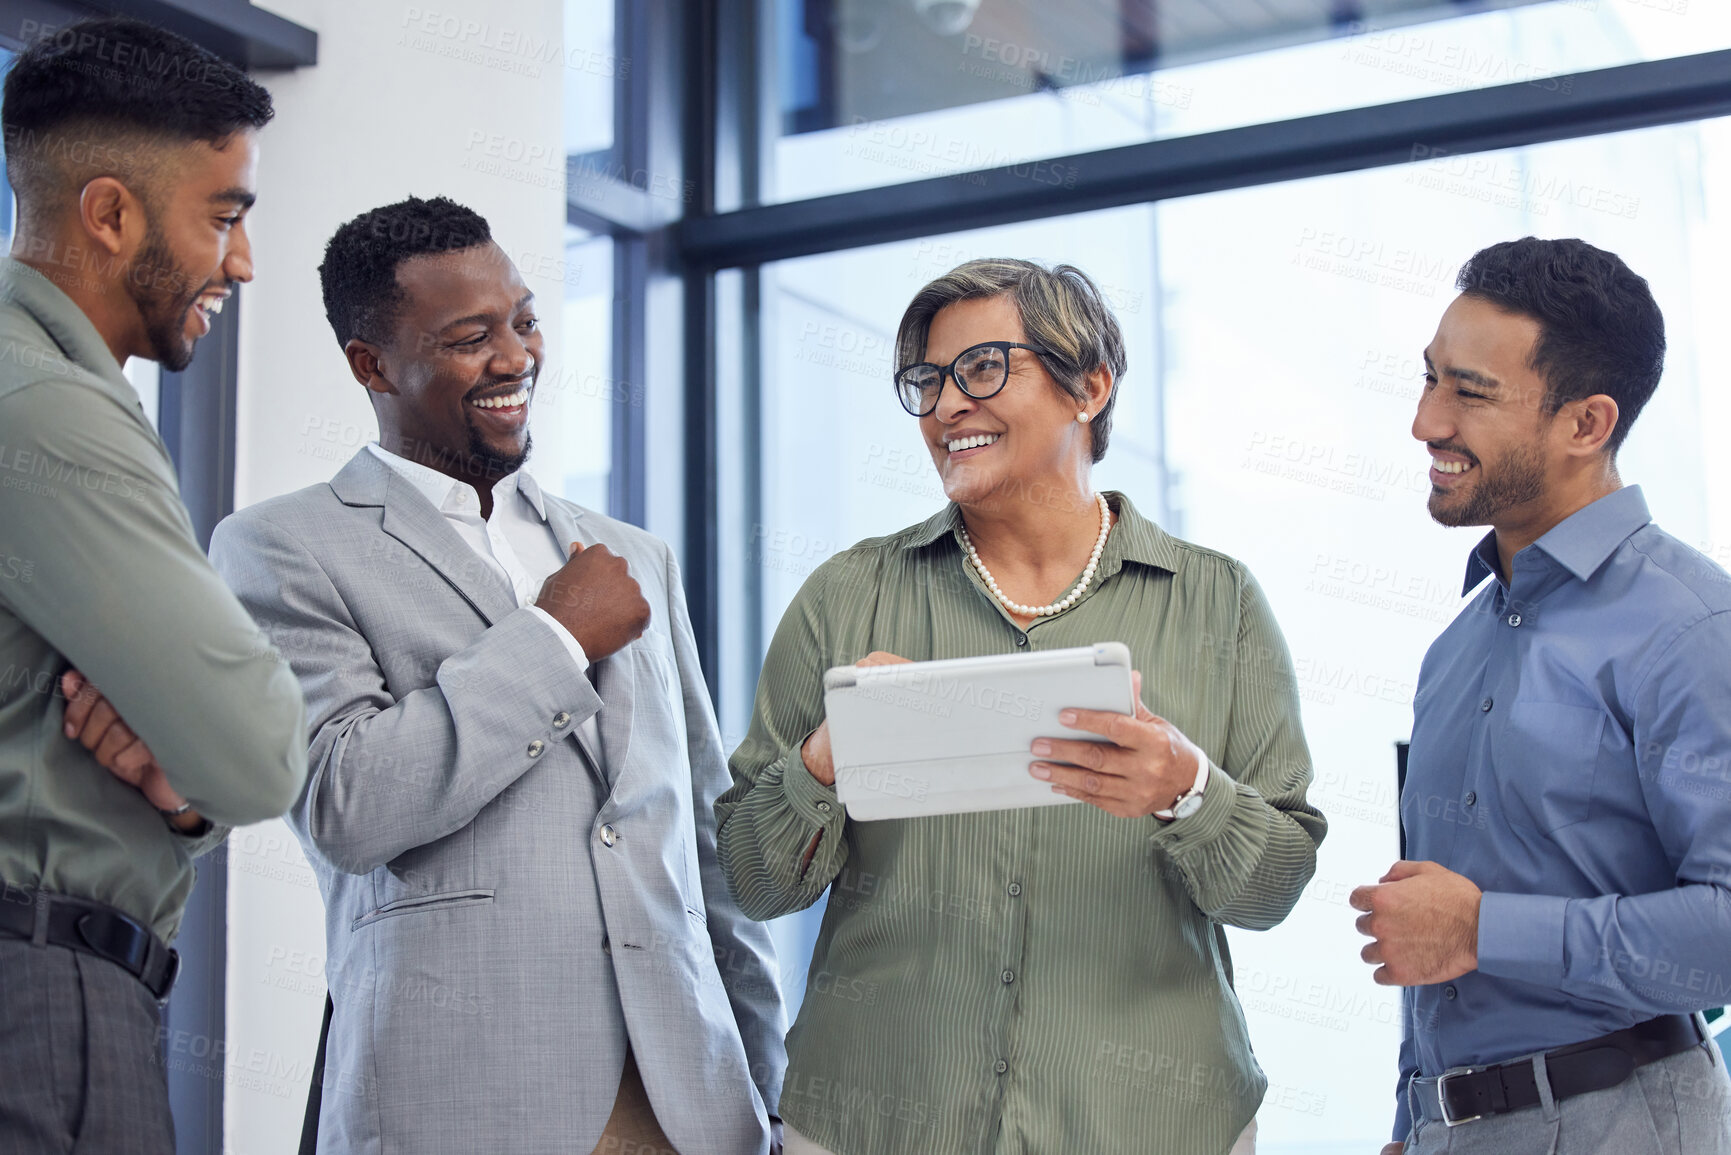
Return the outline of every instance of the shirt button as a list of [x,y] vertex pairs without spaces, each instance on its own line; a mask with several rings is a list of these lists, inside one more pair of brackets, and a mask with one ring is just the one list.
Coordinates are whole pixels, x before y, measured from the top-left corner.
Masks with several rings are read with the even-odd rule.
[[1013,882],[1008,885],[1007,890],[1008,894],[1012,897],[1018,897],[1023,890],[1018,882]]
[[613,827],[610,825],[603,825],[600,832],[601,839],[606,846],[611,847],[615,845],[618,837]]
[[1491,712],[1495,700],[1491,697],[1487,697],[1480,703],[1480,708],[1482,712]]
[[1001,977],[1003,983],[1007,985],[1013,983],[1015,975],[1012,969],[1005,969],[1002,973]]
[[1467,806],[1472,806],[1476,804],[1476,792],[1472,791],[1468,791],[1465,796],[1464,801]]
[[562,729],[568,725],[571,720],[571,715],[567,712],[561,711],[552,718],[552,726],[556,729]]
[[831,813],[832,809],[831,804],[826,801],[817,801],[816,808],[821,812],[827,814]]
[[1457,996],[1457,989],[1453,984],[1444,987],[1444,995],[1447,1000],[1454,1000]]
[[545,745],[543,741],[537,739],[530,742],[525,753],[531,758],[536,758],[544,751]]
[[1508,625],[1512,627],[1519,627],[1522,623],[1522,616],[1518,613],[1510,613],[1506,620]]
[[1028,638],[1025,634],[1017,633],[1015,640],[1015,644],[1018,646],[1026,646]]
[[994,1069],[995,1073],[1002,1075],[1006,1073],[1008,1068],[1008,1064],[1005,1060],[999,1059],[994,1065]]

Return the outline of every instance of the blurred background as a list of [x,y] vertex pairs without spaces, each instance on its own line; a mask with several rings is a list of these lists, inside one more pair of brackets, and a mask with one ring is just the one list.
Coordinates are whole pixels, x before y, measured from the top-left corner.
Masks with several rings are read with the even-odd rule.
[[[1238,989],[1270,1090],[1258,1119],[1264,1155],[1376,1150],[1389,1131],[1399,1028],[1395,994],[1370,983],[1345,897],[1397,857],[1395,743],[1407,737],[1419,658],[1458,609],[1466,554],[1480,531],[1440,529],[1424,513],[1427,457],[1409,431],[1428,344],[1462,261],[1485,244],[1526,235],[1577,236],[1618,253],[1651,282],[1670,329],[1666,376],[1620,457],[1665,529],[1731,563],[1731,455],[1710,448],[1731,407],[1710,343],[1731,311],[1731,6],[1698,0],[560,0],[366,0],[142,0],[97,4],[0,0],[0,42],[13,48],[96,9],[151,18],[253,68],[277,98],[252,225],[258,272],[185,375],[127,367],[173,452],[203,532],[230,509],[330,477],[376,430],[323,319],[314,270],[337,223],[400,196],[447,194],[485,214],[539,297],[550,349],[536,404],[532,473],[573,500],[646,526],[675,545],[728,749],[742,737],[766,640],[801,581],[836,549],[926,518],[944,503],[932,464],[890,388],[895,323],[918,287],[967,258],[999,254],[1080,265],[1104,288],[1130,343],[1111,452],[1096,473],[1174,533],[1245,560],[1270,596],[1294,655],[1315,772],[1312,798],[1332,822],[1314,881],[1284,926],[1232,936]],[[194,964],[175,995],[164,1040],[183,1152],[282,1155],[295,1149],[324,995],[322,914],[312,875],[285,826],[242,829],[203,868],[181,946]],[[774,924],[790,1011],[799,1005],[819,910]]]

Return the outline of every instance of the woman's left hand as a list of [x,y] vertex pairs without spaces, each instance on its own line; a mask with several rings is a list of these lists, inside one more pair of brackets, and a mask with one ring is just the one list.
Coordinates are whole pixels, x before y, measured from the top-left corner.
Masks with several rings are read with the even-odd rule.
[[1194,786],[1203,752],[1176,727],[1148,710],[1141,700],[1141,674],[1132,673],[1136,710],[1135,717],[1115,712],[1075,708],[1062,709],[1057,718],[1064,726],[1100,735],[1108,741],[1036,738],[1031,747],[1033,754],[1053,761],[1035,761],[1029,771],[1035,778],[1050,781],[1054,791],[1087,802],[1118,817],[1137,818],[1170,808],[1178,797]]

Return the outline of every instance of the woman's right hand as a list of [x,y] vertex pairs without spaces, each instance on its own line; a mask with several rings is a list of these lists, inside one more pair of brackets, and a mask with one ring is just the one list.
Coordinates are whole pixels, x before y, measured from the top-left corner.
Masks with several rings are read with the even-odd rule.
[[[827,717],[801,746],[801,759],[806,768],[817,781],[826,786],[833,786],[835,782],[835,772]],[[882,651],[873,651],[855,664],[860,667],[878,666],[907,663],[912,660]]]

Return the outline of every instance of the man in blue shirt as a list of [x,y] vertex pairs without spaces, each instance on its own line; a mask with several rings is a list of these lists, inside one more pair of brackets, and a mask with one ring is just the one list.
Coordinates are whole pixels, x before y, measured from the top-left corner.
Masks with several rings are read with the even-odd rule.
[[1526,239],[1485,248],[1468,262],[1426,357],[1426,382],[1412,430],[1432,454],[1430,513],[1441,524],[1492,526],[1469,558],[1463,595],[1492,578],[1429,650],[1421,669],[1402,812],[1409,858],[1351,896],[1376,982],[1406,987],[1395,1131],[1384,1153],[1731,1153],[1731,1085],[1697,1011],[1731,1001],[1731,577],[1652,523],[1639,488],[1622,486],[1615,453],[1662,374],[1664,323],[1646,283],[1615,256],[1579,241]]

